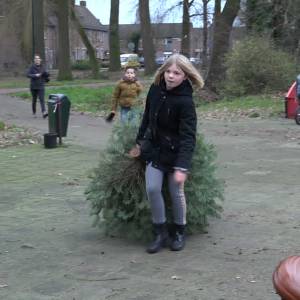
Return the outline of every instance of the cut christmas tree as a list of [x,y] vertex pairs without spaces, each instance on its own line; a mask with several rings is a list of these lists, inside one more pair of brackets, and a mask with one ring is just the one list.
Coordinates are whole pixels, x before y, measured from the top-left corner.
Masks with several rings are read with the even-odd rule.
[[[146,194],[144,174],[145,168],[145,163],[141,160],[137,158],[131,158],[128,154],[130,150],[135,144],[135,139],[138,128],[136,124],[116,124],[114,128],[106,149],[101,153],[99,164],[93,171],[91,177],[91,181],[86,191],[87,199],[91,205],[91,214],[94,218],[93,225],[100,227],[105,234],[112,236],[119,236],[131,239],[144,240],[148,240],[151,236],[151,215],[149,205]],[[222,210],[223,192],[224,183],[216,175],[216,162],[215,164],[216,153],[213,145],[205,143],[202,135],[197,135],[197,142],[192,162],[192,168],[185,185],[185,191],[187,202],[187,233],[203,232],[207,225],[209,217],[219,217]],[[168,222],[172,224],[171,213],[171,201],[165,185],[163,191],[166,203],[168,214]]]

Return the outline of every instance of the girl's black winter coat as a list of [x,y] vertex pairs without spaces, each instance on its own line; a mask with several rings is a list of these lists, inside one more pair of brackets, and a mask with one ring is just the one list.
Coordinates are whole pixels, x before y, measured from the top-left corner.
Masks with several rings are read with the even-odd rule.
[[151,131],[151,142],[154,150],[146,161],[151,161],[153,166],[166,172],[173,171],[174,167],[188,170],[191,166],[191,162],[196,140],[197,117],[192,96],[193,90],[189,80],[184,80],[180,85],[168,91],[163,80],[160,85],[152,85],[147,96],[146,105],[141,125],[137,137],[137,143],[140,144],[145,139],[149,139],[148,132]]

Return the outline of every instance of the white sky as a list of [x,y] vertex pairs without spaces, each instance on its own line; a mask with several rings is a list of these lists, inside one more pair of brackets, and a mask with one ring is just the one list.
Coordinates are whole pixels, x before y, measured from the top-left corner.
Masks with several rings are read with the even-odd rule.
[[[95,17],[99,19],[101,23],[105,25],[109,24],[110,12],[110,0],[86,0],[87,7],[95,16]],[[138,0],[120,0],[119,19],[119,24],[130,24],[135,22],[135,13]],[[163,1],[149,0],[151,13],[152,17],[156,13],[154,12],[158,11],[162,12],[163,11],[173,4],[178,2],[178,0],[165,0]],[[176,12],[170,14],[168,18],[164,22],[181,22],[181,18],[182,12],[177,9]],[[80,5],[79,4],[80,0],[76,0],[76,4]],[[158,5],[157,2],[163,2],[163,4]]]

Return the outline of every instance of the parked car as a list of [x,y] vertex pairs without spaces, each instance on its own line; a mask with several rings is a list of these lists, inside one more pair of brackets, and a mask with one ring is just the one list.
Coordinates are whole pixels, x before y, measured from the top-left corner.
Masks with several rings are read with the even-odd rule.
[[133,53],[129,54],[122,54],[120,55],[120,59],[121,67],[124,68],[128,65],[132,66],[133,67],[138,68],[140,67],[139,58],[137,54]]
[[189,59],[191,63],[192,61],[192,64],[197,65],[199,65],[201,61],[200,60],[199,58],[194,57],[190,57]]
[[155,57],[155,62],[157,66],[159,66],[163,65],[163,64],[165,61],[165,57],[157,57],[156,59]]
[[144,67],[144,57],[139,57],[139,62],[141,67]]

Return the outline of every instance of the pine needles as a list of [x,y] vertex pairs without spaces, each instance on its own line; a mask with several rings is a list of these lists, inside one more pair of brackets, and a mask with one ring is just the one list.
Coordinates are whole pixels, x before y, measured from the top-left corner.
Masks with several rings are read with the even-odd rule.
[[[93,171],[91,177],[91,181],[86,191],[87,199],[91,205],[91,214],[94,218],[93,225],[99,226],[106,235],[116,236],[120,236],[131,239],[146,240],[150,237],[151,231],[151,220],[149,204],[146,196],[144,175],[145,165],[141,160],[129,157],[128,152],[135,144],[135,138],[138,127],[132,124],[124,125],[117,124],[114,129],[107,147],[101,154],[99,164]],[[203,136],[199,135],[197,139],[197,144],[194,155],[191,173],[185,186],[185,190],[187,201],[187,229],[189,233],[200,232],[208,225],[208,216],[218,217],[222,211],[221,202],[223,199],[223,182],[216,177],[216,169],[215,160],[216,154],[213,146],[204,143]],[[172,223],[171,214],[171,204],[166,185],[163,190],[169,214],[168,221]]]

